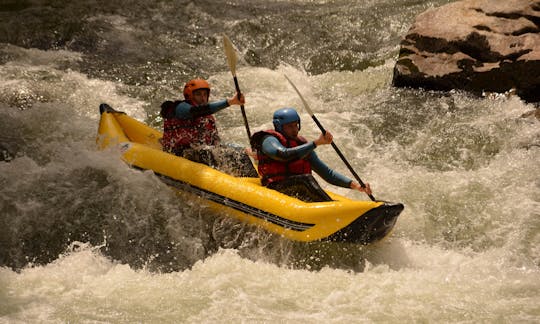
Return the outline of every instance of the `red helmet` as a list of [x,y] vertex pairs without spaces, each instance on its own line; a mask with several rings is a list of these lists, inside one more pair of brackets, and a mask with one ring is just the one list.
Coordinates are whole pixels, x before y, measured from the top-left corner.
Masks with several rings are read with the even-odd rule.
[[185,86],[183,92],[185,100],[192,101],[193,99],[192,95],[193,91],[200,89],[204,89],[208,90],[208,96],[210,92],[210,87],[209,83],[205,80],[201,79],[193,79],[189,81],[185,84]]

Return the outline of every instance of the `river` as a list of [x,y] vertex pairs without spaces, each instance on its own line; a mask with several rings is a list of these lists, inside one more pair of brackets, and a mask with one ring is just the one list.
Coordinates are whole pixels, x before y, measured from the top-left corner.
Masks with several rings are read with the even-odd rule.
[[[341,0],[117,1],[7,0],[0,5],[0,323],[405,323],[538,323],[540,313],[540,122],[522,115],[536,108],[514,96],[488,94],[479,98],[459,91],[445,92],[392,88],[391,81],[400,41],[419,12],[451,2],[446,0]],[[98,105],[103,102],[160,129],[159,105],[162,101],[180,98],[183,83],[193,77],[207,78],[212,85],[211,100],[234,95],[234,85],[222,47],[222,33],[227,33],[239,51],[237,76],[246,100],[246,111],[251,131],[270,128],[272,112],[284,106],[297,107],[302,118],[302,134],[311,139],[319,132],[283,75],[292,79],[362,179],[370,183],[376,198],[406,205],[392,234],[382,242],[367,246],[333,243],[297,243],[245,225],[209,209],[196,198],[174,192],[151,173],[128,168],[114,151],[97,151],[95,141],[99,118]],[[216,115],[222,140],[241,145],[249,145],[239,108],[229,108]],[[317,148],[319,156],[339,172],[350,174],[330,146]],[[362,194],[322,183],[325,188],[356,199],[368,199]]]

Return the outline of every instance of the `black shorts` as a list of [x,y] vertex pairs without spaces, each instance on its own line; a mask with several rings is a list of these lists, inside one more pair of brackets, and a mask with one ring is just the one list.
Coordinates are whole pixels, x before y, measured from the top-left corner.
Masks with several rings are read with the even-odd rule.
[[324,190],[320,186],[314,177],[310,174],[304,174],[302,175],[294,175],[280,181],[270,183],[267,187],[307,202],[316,202],[333,201]]

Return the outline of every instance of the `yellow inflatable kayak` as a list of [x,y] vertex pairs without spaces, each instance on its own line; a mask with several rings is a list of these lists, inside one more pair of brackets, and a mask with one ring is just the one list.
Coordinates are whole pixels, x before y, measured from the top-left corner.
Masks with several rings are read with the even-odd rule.
[[305,202],[260,185],[259,178],[234,177],[205,165],[162,151],[160,140],[162,133],[130,117],[124,113],[115,110],[106,104],[100,104],[101,115],[98,132],[97,142],[100,149],[116,146],[120,148],[123,160],[131,166],[152,171],[167,184],[177,189],[195,194],[209,202],[209,204],[223,211],[225,216],[231,216],[249,224],[253,224],[292,240],[308,242],[313,241],[334,241],[367,244],[382,239],[391,232],[404,206],[381,201],[357,201],[326,191],[333,201],[317,202]]

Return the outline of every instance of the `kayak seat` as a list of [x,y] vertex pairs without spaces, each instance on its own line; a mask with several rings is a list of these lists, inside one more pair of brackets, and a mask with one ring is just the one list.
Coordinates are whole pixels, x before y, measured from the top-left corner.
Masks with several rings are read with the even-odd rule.
[[226,145],[218,145],[214,147],[207,147],[195,149],[189,148],[179,150],[172,152],[176,155],[181,156],[195,162],[202,163],[220,171],[237,177],[258,177],[258,174],[249,157],[242,148]]

